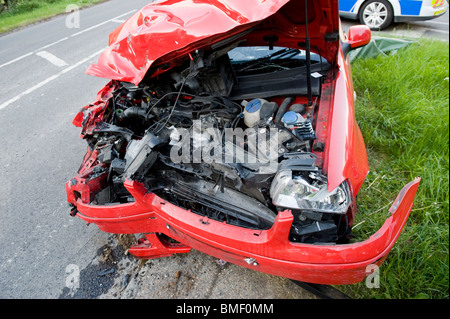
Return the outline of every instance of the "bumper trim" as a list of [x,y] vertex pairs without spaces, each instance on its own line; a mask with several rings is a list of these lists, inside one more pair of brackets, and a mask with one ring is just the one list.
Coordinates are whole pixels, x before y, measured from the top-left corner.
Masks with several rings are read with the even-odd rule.
[[132,247],[127,251],[136,257],[142,259],[152,259],[171,256],[176,253],[189,253],[191,248],[180,243],[170,243],[164,240],[160,235],[154,233],[145,234],[145,240],[143,240],[137,244]]
[[[272,228],[258,231],[246,229],[209,219],[190,212],[166,202],[152,193],[148,193],[143,185],[135,181],[127,180],[125,186],[135,199],[135,203],[106,206],[87,205],[80,200],[76,203],[80,218],[90,223],[94,223],[103,231],[111,233],[162,233],[180,242],[184,246],[172,247],[156,244],[160,248],[167,248],[162,250],[155,249],[154,258],[179,252],[188,252],[190,247],[218,258],[255,270],[300,281],[322,284],[346,284],[360,282],[367,276],[366,267],[371,264],[380,265],[387,256],[401,232],[410,214],[420,178],[416,178],[402,189],[390,210],[391,215],[377,232],[368,239],[362,242],[343,245],[320,245],[292,243],[288,238],[293,219],[292,213],[288,210],[279,213]],[[254,259],[257,263],[247,264],[248,258]],[[150,251],[145,258],[153,256]],[[130,252],[138,251],[133,247]]]

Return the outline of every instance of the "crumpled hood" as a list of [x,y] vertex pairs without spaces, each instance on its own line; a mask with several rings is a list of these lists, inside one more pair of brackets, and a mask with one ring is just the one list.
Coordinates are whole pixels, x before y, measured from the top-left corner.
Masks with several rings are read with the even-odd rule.
[[[109,47],[101,54],[97,63],[90,66],[87,71],[88,74],[105,78],[139,84],[153,65],[160,65],[182,55],[187,55],[191,52],[204,46],[212,44],[244,31],[253,27],[264,27],[261,21],[273,17],[270,26],[276,26],[277,31],[294,38],[298,41],[304,40],[304,23],[305,17],[304,0],[169,0],[148,5],[136,13],[115,31],[110,34]],[[323,38],[325,34],[338,33],[338,0],[308,0],[308,7],[311,37]]]

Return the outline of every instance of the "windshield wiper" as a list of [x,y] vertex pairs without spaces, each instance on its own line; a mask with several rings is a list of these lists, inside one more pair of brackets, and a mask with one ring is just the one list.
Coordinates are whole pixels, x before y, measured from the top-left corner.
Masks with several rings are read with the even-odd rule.
[[247,70],[262,63],[266,63],[270,61],[275,58],[278,59],[286,55],[294,52],[298,53],[300,49],[285,48],[283,49],[278,51],[273,53],[273,54],[266,56],[250,61],[243,63],[246,64],[250,63],[250,64],[238,70],[237,72],[242,72]]

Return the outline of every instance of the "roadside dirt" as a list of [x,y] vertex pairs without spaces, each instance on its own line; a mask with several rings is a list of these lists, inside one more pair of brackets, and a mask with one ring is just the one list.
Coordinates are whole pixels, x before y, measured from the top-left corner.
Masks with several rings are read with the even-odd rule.
[[128,254],[127,250],[134,241],[134,236],[119,236],[111,235],[108,244],[98,250],[98,255],[87,268],[82,270],[80,275],[81,281],[79,289],[72,293],[66,288],[59,298],[137,299],[316,299],[315,296],[299,287],[287,279],[269,275],[224,262],[195,250],[187,254],[177,254],[170,257],[150,260],[139,260]]

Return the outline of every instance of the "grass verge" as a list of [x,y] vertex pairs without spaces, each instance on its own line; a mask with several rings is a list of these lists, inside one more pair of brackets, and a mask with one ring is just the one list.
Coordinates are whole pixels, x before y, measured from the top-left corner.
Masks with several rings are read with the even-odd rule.
[[107,1],[108,0],[48,0],[46,1],[30,0],[25,2],[21,2],[11,7],[10,11],[4,11],[0,16],[0,34],[52,17],[65,12],[68,5],[76,5],[80,8]]
[[419,40],[419,44],[415,44],[391,56],[380,56],[374,59],[357,59],[352,65],[354,84],[358,97],[356,104],[356,117],[364,136],[368,153],[371,170],[358,197],[359,212],[355,222],[354,233],[359,240],[364,240],[380,228],[387,217],[387,211],[402,187],[417,176],[422,178],[410,217],[402,233],[387,259],[380,268],[380,288],[367,288],[365,282],[340,288],[356,298],[386,298],[405,299],[418,298],[447,299],[449,287],[449,79],[449,43],[436,40]]

